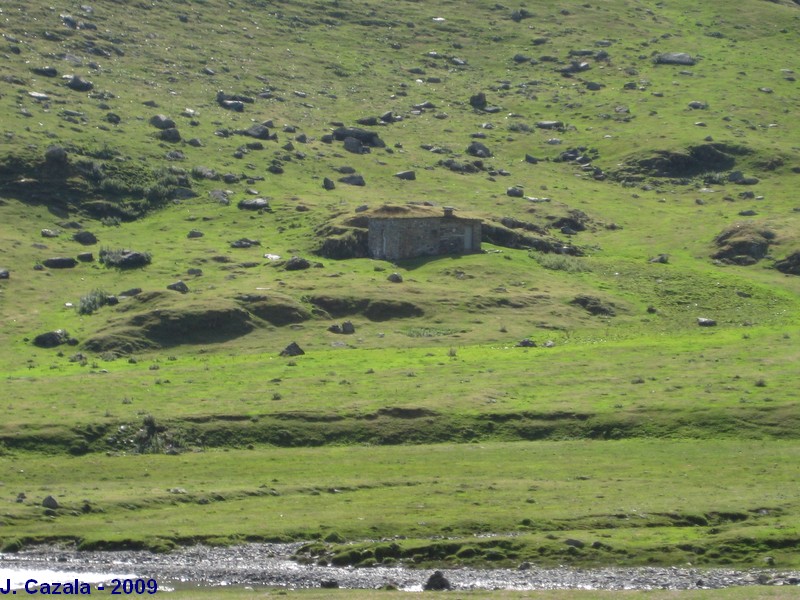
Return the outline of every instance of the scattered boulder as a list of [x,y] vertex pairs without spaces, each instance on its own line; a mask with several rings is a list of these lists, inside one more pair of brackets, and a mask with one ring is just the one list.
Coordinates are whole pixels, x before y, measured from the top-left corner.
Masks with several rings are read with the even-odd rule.
[[607,316],[615,316],[616,313],[613,304],[604,301],[597,297],[586,295],[577,295],[569,304],[580,306],[592,315]]
[[[775,268],[781,272],[792,275],[800,275],[800,251],[792,253],[782,260],[776,261]],[[2,270],[0,270],[0,278],[2,278]]]
[[486,96],[484,92],[478,92],[470,97],[469,103],[472,107],[476,109],[481,110],[485,109],[487,105],[487,101]]
[[285,262],[284,269],[290,271],[303,270],[307,269],[311,266],[310,262],[306,259],[298,256],[294,256]]
[[516,346],[519,347],[535,347],[537,346],[536,342],[528,338],[524,338],[518,342]]
[[40,334],[35,337],[33,341],[34,345],[41,348],[52,348],[64,344],[69,344],[74,345],[73,340],[68,332],[63,329],[56,330]]
[[492,152],[482,142],[474,141],[467,147],[466,152],[472,156],[480,158],[488,158],[492,156]]
[[108,250],[102,249],[99,254],[99,261],[107,266],[115,267],[123,269],[143,267],[151,263],[151,257],[149,253],[129,250]]
[[716,320],[708,318],[698,317],[697,320],[697,325],[701,327],[712,327],[717,325],[717,324]]
[[242,131],[241,134],[257,139],[264,140],[277,139],[277,136],[271,136],[269,129],[265,125],[261,124],[254,124],[246,130]]
[[696,64],[696,60],[688,53],[676,52],[666,53],[658,54],[655,59],[655,64],[662,64],[686,66],[692,66]]
[[256,198],[241,200],[237,205],[239,209],[246,210],[269,210],[270,206],[269,201],[265,198],[260,197]]
[[176,143],[181,140],[181,136],[177,128],[174,127],[166,129],[160,130],[158,134],[158,138],[163,141],[171,143]]
[[261,245],[260,241],[247,238],[241,238],[229,244],[233,248],[240,249],[244,249],[252,247]]
[[92,252],[82,252],[77,255],[77,259],[81,262],[92,262],[94,261],[94,257]]
[[524,191],[522,187],[517,186],[514,186],[507,188],[506,193],[509,197],[513,197],[520,198],[524,196]]
[[35,67],[30,70],[35,74],[46,77],[51,77],[49,78],[55,77],[59,74],[56,68],[51,66],[45,66],[43,67]]
[[93,233],[89,231],[84,230],[77,232],[73,235],[73,240],[83,245],[92,245],[97,243],[98,241],[97,237]]
[[287,346],[280,352],[280,356],[285,357],[293,357],[303,355],[305,354],[304,350],[294,341]]
[[174,120],[164,115],[160,114],[152,117],[149,121],[150,125],[158,129],[163,130],[174,128],[177,126]]
[[327,177],[326,176],[323,180],[323,188],[328,191],[335,189],[335,185],[334,181]]
[[363,176],[359,174],[353,174],[338,178],[340,182],[355,186],[365,186],[366,184],[365,180]]
[[195,239],[200,238],[204,236],[204,233],[196,229],[191,229],[187,235],[188,240],[189,239]]
[[55,238],[59,236],[60,234],[57,230],[53,230],[45,228],[40,231],[42,237],[47,238]]
[[45,267],[55,269],[74,268],[78,263],[77,259],[70,257],[55,257],[46,259],[42,263]]
[[55,510],[61,507],[56,499],[51,495],[47,495],[43,500],[41,505],[45,508]]
[[387,278],[388,281],[394,283],[401,283],[403,282],[403,278],[401,274],[400,274],[396,272],[390,274]]
[[669,260],[669,255],[663,253],[653,257],[648,260],[649,263],[664,264],[668,264]]
[[708,104],[704,102],[700,101],[692,101],[688,103],[688,107],[697,110],[703,110],[708,108]]
[[0,280],[5,280],[10,279],[10,272],[8,269],[4,268],[0,268]]
[[181,280],[167,285],[167,289],[179,292],[183,294],[188,293],[189,289],[187,285]]
[[355,328],[351,321],[346,321],[342,323],[341,329],[341,333],[347,335],[355,334]]
[[411,170],[402,171],[395,174],[395,177],[402,180],[416,180],[415,171]]
[[85,79],[81,76],[77,75],[72,75],[74,76],[69,77],[66,83],[67,87],[75,91],[84,92],[90,91],[94,88],[94,84],[90,81]]
[[427,580],[424,586],[424,591],[442,591],[451,589],[451,584],[441,571],[435,571]]
[[366,146],[381,148],[385,147],[385,142],[374,132],[359,128],[342,126],[335,129],[332,133],[334,139],[338,141],[343,141],[347,138],[354,138]]

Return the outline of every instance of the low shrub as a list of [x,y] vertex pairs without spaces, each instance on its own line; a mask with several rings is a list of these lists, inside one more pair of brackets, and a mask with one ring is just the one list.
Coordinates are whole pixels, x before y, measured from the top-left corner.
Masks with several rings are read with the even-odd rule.
[[78,315],[90,315],[92,314],[108,303],[108,294],[102,290],[97,289],[92,291],[88,294],[80,298],[77,308]]
[[585,260],[571,255],[562,254],[531,252],[529,256],[538,262],[538,264],[545,269],[563,271],[569,273],[589,272],[592,270]]

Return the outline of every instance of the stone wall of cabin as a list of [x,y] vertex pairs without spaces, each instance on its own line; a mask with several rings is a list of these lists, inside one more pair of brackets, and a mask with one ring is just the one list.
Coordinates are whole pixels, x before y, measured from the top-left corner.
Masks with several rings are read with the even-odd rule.
[[408,217],[404,218],[371,218],[368,224],[370,256],[377,259],[392,260],[399,260],[423,256],[472,253],[480,251],[481,235],[481,221],[476,219],[465,219],[454,217]]

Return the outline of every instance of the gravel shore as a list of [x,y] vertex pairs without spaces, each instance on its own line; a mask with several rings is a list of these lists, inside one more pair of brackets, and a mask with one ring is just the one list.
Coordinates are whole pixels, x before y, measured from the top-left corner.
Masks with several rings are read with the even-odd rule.
[[[432,571],[398,567],[344,568],[300,564],[289,559],[300,544],[250,544],[229,548],[190,547],[165,555],[139,551],[85,552],[50,547],[32,549],[13,554],[0,554],[0,567],[3,571],[34,570],[105,573],[111,575],[134,574],[138,577],[156,579],[160,587],[180,582],[201,585],[249,585],[297,588],[332,587],[372,589],[388,586],[410,591],[421,590]],[[541,590],[562,589],[635,590],[718,588],[749,585],[785,585],[800,586],[800,571],[712,569],[665,567],[579,569],[565,568],[540,568],[533,566],[523,569],[442,569],[443,574],[455,590],[490,589]]]

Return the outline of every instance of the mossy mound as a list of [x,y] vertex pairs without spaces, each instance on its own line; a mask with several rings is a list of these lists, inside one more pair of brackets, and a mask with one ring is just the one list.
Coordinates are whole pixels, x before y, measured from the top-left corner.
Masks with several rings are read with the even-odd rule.
[[302,322],[312,318],[311,312],[299,303],[287,297],[278,295],[245,294],[236,297],[237,301],[252,314],[273,325],[278,326]]
[[359,298],[347,296],[311,296],[307,300],[326,315],[335,318],[357,314],[362,314],[371,321],[384,321],[396,318],[407,318],[423,316],[425,311],[416,304],[406,301],[391,299],[379,299]]
[[718,249],[711,257],[726,264],[749,265],[753,264],[768,255],[769,247],[775,241],[776,233],[764,225],[753,223],[737,223],[725,229],[715,237],[714,242]]
[[[185,344],[202,344],[224,342],[250,333],[256,326],[250,313],[233,302],[223,300],[203,303],[190,303],[165,307],[154,307],[149,310],[129,316],[112,323],[85,342],[84,347],[91,352],[112,352],[124,354],[147,349],[163,348]],[[122,310],[130,310],[129,306]]]

